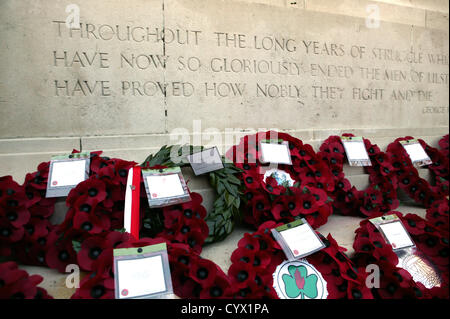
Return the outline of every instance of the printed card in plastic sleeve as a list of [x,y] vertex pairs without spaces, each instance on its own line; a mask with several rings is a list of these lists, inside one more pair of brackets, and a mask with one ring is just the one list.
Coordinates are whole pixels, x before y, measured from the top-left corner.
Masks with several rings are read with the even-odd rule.
[[316,233],[305,219],[300,219],[278,227],[271,230],[274,237],[282,248],[288,260],[296,260],[312,254],[324,248],[325,245]]
[[418,167],[432,164],[432,161],[421,145],[418,140],[414,139],[411,140],[401,141],[400,142],[409,156],[413,165]]
[[347,157],[350,166],[371,166],[372,164],[370,160],[369,156],[365,147],[364,141],[362,137],[346,137],[342,136],[341,138]]
[[150,169],[142,170],[142,174],[148,198],[149,205],[151,208],[158,207],[162,207],[187,202],[191,200],[188,189],[180,168],[176,166],[175,168],[157,169]]
[[72,189],[89,177],[90,165],[90,153],[75,153],[72,154],[53,156],[50,163],[46,195],[47,198],[60,197],[66,197]]
[[115,299],[173,299],[174,297],[166,244],[163,243],[159,244],[137,248],[132,248],[114,249],[114,255],[115,293]]

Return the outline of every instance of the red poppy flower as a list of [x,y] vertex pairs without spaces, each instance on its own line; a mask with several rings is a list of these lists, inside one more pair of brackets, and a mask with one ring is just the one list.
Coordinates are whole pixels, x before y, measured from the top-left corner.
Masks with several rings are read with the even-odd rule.
[[106,230],[110,230],[110,220],[107,216],[103,215],[92,214],[88,214],[84,212],[75,212],[73,219],[73,229],[89,233],[90,234],[98,234]]
[[229,275],[232,283],[236,288],[241,289],[246,287],[252,282],[254,282],[255,278],[255,272],[254,268],[250,265],[246,263],[240,262],[236,263],[233,263],[230,267],[228,271],[228,275]]
[[286,188],[282,185],[279,185],[277,180],[271,176],[268,176],[265,181],[266,182],[262,182],[262,185],[265,190],[269,193],[276,196],[283,194],[286,192]]
[[98,258],[100,257],[104,250],[108,248],[107,242],[104,237],[98,236],[94,236],[88,238],[83,241],[81,245],[81,249],[77,255],[77,259],[78,263],[83,270],[90,271],[94,271],[93,265]]
[[127,182],[128,174],[130,168],[135,166],[137,163],[133,161],[126,161],[119,159],[115,159],[114,168],[114,170],[116,174],[116,179],[118,179],[121,185],[126,186]]
[[203,289],[200,293],[200,299],[227,299],[232,297],[233,293],[233,289],[231,285],[230,281],[226,275],[217,275],[212,283],[208,289]]
[[359,278],[358,282],[354,281],[348,281],[347,294],[347,298],[350,299],[374,299],[374,297],[370,289],[366,286],[365,281],[365,277],[357,277]]
[[72,299],[114,299],[114,290],[105,288],[105,279],[100,275],[95,275],[95,273],[91,273],[90,275],[86,275],[82,280],[80,284],[80,287],[72,297]]
[[207,212],[204,206],[202,206],[203,199],[201,195],[198,193],[192,192],[190,193],[191,201],[184,203],[181,204],[183,211],[183,213],[186,218],[190,218],[192,212],[192,217],[203,219],[207,216]]
[[25,186],[32,189],[45,191],[47,187],[47,185],[49,169],[50,162],[44,162],[39,165],[38,168],[37,172],[32,173],[28,173],[25,178],[24,185]]
[[198,283],[204,288],[209,288],[213,284],[217,274],[218,270],[216,264],[209,260],[205,259],[197,259],[197,262],[193,263],[189,270],[189,275],[192,279]]
[[300,201],[300,207],[302,214],[306,215],[314,213],[319,207],[315,197],[311,194],[306,193],[301,196]]
[[81,196],[84,195],[91,199],[94,202],[98,203],[102,202],[106,199],[107,195],[105,182],[101,180],[94,178],[90,178],[80,183],[74,188],[69,192],[68,196],[66,201],[68,205],[74,206]]
[[263,181],[262,175],[261,175],[257,172],[253,171],[249,172],[245,171],[246,172],[242,173],[242,178],[247,189],[256,189],[260,188]]
[[306,187],[311,185],[315,185],[316,184],[316,180],[313,172],[309,170],[302,170],[299,175],[298,178],[300,182],[300,188]]
[[11,243],[16,242],[22,239],[24,234],[24,228],[20,227],[21,228],[16,228],[11,225],[5,218],[0,218],[0,237],[1,241],[3,241],[7,243]]
[[[71,240],[60,240],[57,242],[54,240],[49,240],[48,245],[48,249],[46,254],[45,259],[49,267],[53,269],[57,269],[61,273],[65,273],[67,265],[76,263],[76,253],[73,249]],[[52,236],[53,232],[49,235]]]

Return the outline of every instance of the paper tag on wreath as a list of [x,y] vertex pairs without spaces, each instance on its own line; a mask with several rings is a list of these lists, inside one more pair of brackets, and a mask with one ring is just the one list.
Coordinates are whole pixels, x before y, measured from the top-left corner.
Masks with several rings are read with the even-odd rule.
[[273,287],[280,299],[327,299],[328,294],[327,283],[319,271],[305,259],[293,261],[285,261],[277,267],[273,275]]
[[316,233],[305,219],[300,219],[272,229],[271,230],[272,234],[283,250],[288,260],[296,260],[312,254],[326,247],[325,245]]
[[280,143],[276,140],[264,140],[260,142],[259,147],[261,151],[260,154],[260,160],[262,163],[279,164],[292,165],[292,162],[289,148],[289,144],[287,141],[283,141]]
[[372,166],[369,156],[365,147],[364,141],[362,137],[348,137],[342,136],[341,138],[346,154],[348,161],[350,166]]
[[394,251],[403,249],[411,247],[415,247],[415,245],[406,229],[400,219],[397,215],[391,214],[393,215],[388,215],[370,219],[369,220],[380,232],[383,236],[387,243],[391,245]]
[[188,156],[187,158],[196,176],[222,169],[224,168],[221,156],[216,146],[212,148],[208,149],[193,154]]
[[400,143],[403,147],[409,156],[413,165],[418,167],[432,164],[432,161],[421,145],[418,140],[414,139],[410,140],[402,141],[400,141]]
[[181,203],[188,202],[191,200],[188,189],[180,168],[176,166],[175,168],[157,169],[148,169],[142,170],[142,174],[148,198],[149,205],[151,208],[168,206]]
[[77,186],[81,182],[85,180],[89,177],[90,165],[90,153],[87,152],[83,153],[78,153],[54,156],[51,159],[49,170],[46,194],[46,198],[63,197],[67,196],[71,190]]
[[442,279],[437,268],[424,254],[419,251],[397,215],[388,215],[370,219],[369,221],[374,224],[389,244],[391,244],[393,250],[398,257],[398,262],[397,267],[407,270],[412,276],[414,281],[422,283],[426,288],[441,287]]
[[132,248],[114,249],[114,253],[115,295],[115,299],[134,299],[173,298],[173,290],[169,262],[167,252],[167,247],[165,243],[137,248]]

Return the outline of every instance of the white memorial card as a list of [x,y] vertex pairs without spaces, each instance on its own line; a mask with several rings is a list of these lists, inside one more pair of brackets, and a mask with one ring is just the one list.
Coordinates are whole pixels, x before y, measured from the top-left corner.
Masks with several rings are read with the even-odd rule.
[[282,164],[292,165],[291,157],[289,148],[287,143],[280,144],[266,143],[260,142],[261,156],[261,162],[265,163]]
[[50,182],[51,186],[69,186],[76,185],[85,180],[85,175],[86,160],[79,160],[75,161],[54,162]]
[[150,208],[168,206],[187,202],[191,200],[188,188],[181,171],[180,167],[173,167],[175,168],[155,169],[146,169],[142,170],[143,177]]
[[224,167],[221,156],[216,146],[212,148],[208,149],[195,153],[187,157],[188,160],[196,176],[215,171],[225,168]]
[[401,143],[408,154],[413,164],[416,165],[421,166],[428,165],[432,164],[432,162],[428,155],[425,151],[420,143],[416,140],[410,140],[406,141],[401,141]]
[[371,162],[364,143],[362,137],[340,137],[343,144],[350,166],[371,166]]
[[391,223],[379,224],[380,228],[390,244],[394,250],[401,249],[409,247],[414,246],[414,242],[411,239],[409,235],[401,222],[402,221],[396,221]]
[[305,257],[324,248],[325,245],[304,218],[278,227],[272,230],[274,237],[279,243],[289,260],[293,260]]
[[84,181],[89,177],[90,163],[90,153],[76,153],[65,155],[53,156],[49,166],[49,174],[47,183],[46,198],[63,197],[68,195],[70,191],[80,183]]
[[119,274],[118,281],[118,287],[121,298],[127,297],[128,298],[133,298],[165,291],[166,287],[165,282],[161,255],[139,259],[123,260],[119,260],[117,264],[118,266],[117,270]]
[[114,252],[115,293],[116,299],[129,299],[158,298],[173,293],[173,290],[170,273],[170,268],[168,260],[166,243],[162,243],[145,247],[137,248],[131,248],[115,249]]
[[157,175],[147,176],[147,182],[149,186],[150,195],[152,199],[159,198],[165,198],[170,197],[179,196],[184,194],[184,189],[178,174],[171,174],[167,175]]

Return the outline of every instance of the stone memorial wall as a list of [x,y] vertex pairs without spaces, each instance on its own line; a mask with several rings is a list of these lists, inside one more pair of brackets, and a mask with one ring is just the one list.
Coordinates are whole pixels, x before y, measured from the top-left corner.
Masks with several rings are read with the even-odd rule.
[[384,146],[398,136],[413,135],[433,142],[448,132],[449,82],[448,1],[343,1],[338,5],[333,1],[252,1],[146,0],[117,1],[3,0],[0,4],[0,164],[0,176],[13,175],[20,183],[27,171],[33,171],[39,162],[48,160],[51,155],[70,152],[73,148],[87,150],[104,150],[106,155],[139,161],[165,144],[185,143],[220,146],[222,153],[241,136],[259,129],[275,129],[288,132],[315,146],[331,134],[351,132],[368,137]]

